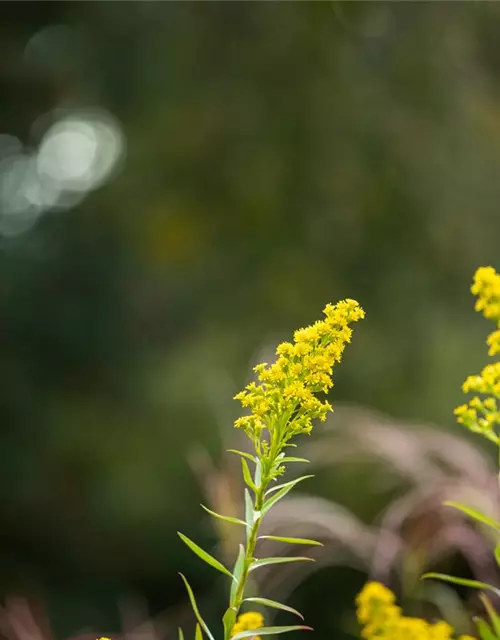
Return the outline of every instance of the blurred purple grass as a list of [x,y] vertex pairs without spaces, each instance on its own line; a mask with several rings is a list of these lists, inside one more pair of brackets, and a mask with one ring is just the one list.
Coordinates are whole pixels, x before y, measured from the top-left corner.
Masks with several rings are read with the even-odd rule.
[[[316,429],[312,438],[302,443],[300,454],[312,460],[307,470],[314,473],[326,468],[369,468],[375,482],[363,488],[369,501],[372,493],[380,490],[376,478],[381,472],[390,474],[395,484],[395,497],[388,501],[374,522],[367,524],[347,508],[327,498],[307,494],[303,490],[307,484],[301,485],[271,510],[262,524],[262,534],[306,537],[320,540],[324,546],[310,548],[306,553],[317,562],[264,567],[254,575],[255,588],[266,597],[284,600],[316,571],[325,567],[348,566],[385,583],[403,582],[408,557],[419,558],[413,572],[417,576],[454,554],[462,554],[475,578],[500,586],[500,578],[492,553],[492,543],[487,533],[461,513],[442,504],[446,500],[461,502],[494,518],[500,518],[497,474],[493,462],[458,430],[452,434],[433,426],[405,424],[359,407],[339,406],[330,420]],[[206,495],[206,505],[214,511],[238,516],[241,510],[240,498],[243,488],[238,457],[227,454],[220,456],[221,464],[218,468],[204,449],[191,451],[189,462]],[[189,603],[168,609],[158,616],[150,617],[145,603],[135,600],[120,603],[122,628],[113,638],[127,640],[155,640],[177,637],[177,626],[192,626]],[[55,640],[42,602],[19,598],[9,598],[0,610],[0,634],[8,640]],[[242,529],[207,516],[207,522],[215,528],[219,541],[218,555],[230,566],[234,559]],[[285,555],[296,550],[293,545],[266,540],[260,543],[259,555]],[[244,449],[246,445],[243,434],[233,431],[221,440],[222,447]],[[101,634],[84,631],[70,640],[93,640]],[[210,608],[211,594],[199,594],[200,606]]]

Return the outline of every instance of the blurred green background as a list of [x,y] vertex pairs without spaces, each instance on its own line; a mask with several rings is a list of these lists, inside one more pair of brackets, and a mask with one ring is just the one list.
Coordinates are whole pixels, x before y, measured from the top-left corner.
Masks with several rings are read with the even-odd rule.
[[[101,635],[118,632],[120,599],[142,596],[153,614],[186,602],[177,570],[184,571],[217,612],[224,595],[217,576],[192,557],[175,535],[178,528],[217,551],[217,537],[199,510],[204,491],[189,463],[190,452],[204,447],[219,464],[239,410],[232,397],[249,379],[251,365],[294,328],[315,320],[326,302],[350,296],[359,300],[367,312],[339,370],[331,401],[359,404],[404,420],[429,421],[454,429],[452,408],[460,402],[460,382],[484,363],[486,323],[474,314],[469,287],[474,270],[483,263],[497,266],[500,217],[500,4],[469,2],[58,2],[2,2],[0,9],[0,307],[1,372],[0,593],[42,596],[58,638],[96,628]],[[294,600],[321,637],[343,638],[338,626],[364,576],[341,569],[322,573],[300,588]],[[315,490],[355,506],[360,518],[371,512],[373,496],[358,482],[336,495],[334,469]],[[100,181],[86,178],[101,153],[107,157]],[[61,114],[73,116],[73,128],[56,137]],[[84,129],[89,112],[97,115],[102,128]]]

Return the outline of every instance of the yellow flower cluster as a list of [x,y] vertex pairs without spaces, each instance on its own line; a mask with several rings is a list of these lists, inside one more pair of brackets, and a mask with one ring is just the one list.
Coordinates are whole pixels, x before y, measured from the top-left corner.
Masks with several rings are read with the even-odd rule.
[[471,289],[472,293],[478,297],[475,306],[475,310],[482,312],[485,318],[493,320],[500,325],[500,275],[490,266],[478,268],[474,276],[474,281]]
[[[479,433],[496,444],[500,446],[500,439],[496,432],[496,428],[500,423],[500,412],[497,405],[497,401],[500,397],[500,363],[486,365],[479,375],[469,376],[465,381],[462,387],[463,393],[472,393],[490,396],[483,400],[475,395],[468,404],[464,404],[454,409],[457,420],[472,432]],[[488,336],[487,341],[490,356],[500,353],[500,299],[500,275],[491,267],[481,267],[476,271],[471,291],[477,298],[475,309],[483,314],[485,318],[493,320],[497,325],[497,329]]]
[[461,405],[454,410],[459,422],[472,432],[479,433],[496,444],[500,446],[500,439],[495,430],[496,425],[500,424],[500,414],[496,398],[500,397],[500,363],[495,363],[484,368],[479,376],[468,376],[461,389],[466,393],[472,392],[490,395],[483,400],[477,396],[473,397],[468,404]]
[[258,439],[265,427],[269,432],[278,431],[280,441],[285,441],[292,435],[299,433],[310,433],[313,419],[325,420],[328,411],[333,410],[328,402],[319,400],[315,394],[328,391],[333,385],[332,376],[334,363],[340,361],[346,344],[350,342],[352,331],[348,324],[364,318],[364,311],[356,301],[348,299],[334,305],[328,304],[323,311],[325,318],[295,332],[293,343],[286,342],[279,345],[276,351],[278,357],[275,363],[271,365],[264,363],[255,367],[259,383],[252,382],[241,392],[235,396],[252,413],[237,420],[234,426],[243,428],[253,440]]
[[[231,634],[231,638],[241,632],[249,630],[258,630],[264,626],[264,620],[263,616],[259,613],[255,612],[248,612],[239,615],[236,622],[233,627]],[[253,640],[261,640],[260,636],[255,636]]]
[[[453,640],[454,630],[450,625],[443,621],[432,624],[420,618],[402,616],[401,608],[395,605],[395,595],[385,586],[377,582],[369,582],[364,587],[356,599],[358,621],[363,627],[361,635],[367,640]],[[461,635],[456,640],[476,640],[470,635]]]

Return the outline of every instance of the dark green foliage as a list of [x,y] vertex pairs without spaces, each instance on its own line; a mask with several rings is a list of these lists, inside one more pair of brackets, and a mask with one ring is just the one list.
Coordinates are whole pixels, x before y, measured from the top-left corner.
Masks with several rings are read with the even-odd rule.
[[[460,386],[465,374],[482,366],[483,321],[474,315],[467,285],[477,265],[491,263],[498,268],[500,135],[498,120],[500,6],[494,3],[159,3],[40,3],[10,2],[0,7],[0,132],[18,136],[28,147],[39,143],[31,127],[40,116],[61,104],[105,107],[121,121],[129,148],[124,169],[113,181],[68,212],[49,213],[27,234],[0,240],[0,420],[2,593],[42,589],[54,603],[56,633],[65,634],[89,626],[104,613],[116,625],[115,596],[139,590],[157,611],[184,598],[175,571],[200,572],[196,588],[210,580],[174,534],[200,524],[198,502],[207,500],[186,459],[198,444],[219,456],[221,429],[226,437],[238,409],[230,395],[246,381],[256,352],[311,318],[326,301],[355,296],[367,311],[367,319],[341,369],[334,397],[368,405],[396,416],[453,424],[451,409],[461,402]],[[40,28],[59,23],[71,25],[86,46],[75,55],[67,51],[55,66],[30,66],[22,56],[26,43]],[[345,503],[363,504],[361,484],[346,490]],[[214,535],[200,526],[197,541],[210,549]],[[317,615],[342,616],[318,606]]]

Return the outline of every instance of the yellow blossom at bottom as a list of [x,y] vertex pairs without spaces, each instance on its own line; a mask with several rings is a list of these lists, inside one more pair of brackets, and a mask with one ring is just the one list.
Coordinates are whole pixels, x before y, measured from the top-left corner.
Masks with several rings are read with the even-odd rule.
[[[401,609],[395,605],[395,597],[391,590],[377,582],[368,582],[357,597],[356,601],[358,622],[363,626],[361,634],[365,640],[412,640],[454,640],[454,629],[447,623],[442,621],[432,624],[421,618],[403,616]],[[470,635],[461,635],[456,640],[476,640]]]
[[[231,637],[233,637],[239,633],[244,631],[251,630],[256,630],[261,629],[264,625],[264,620],[263,616],[259,613],[255,612],[248,612],[239,615],[237,620],[233,627],[231,634]],[[255,636],[253,640],[261,640],[260,636]]]

